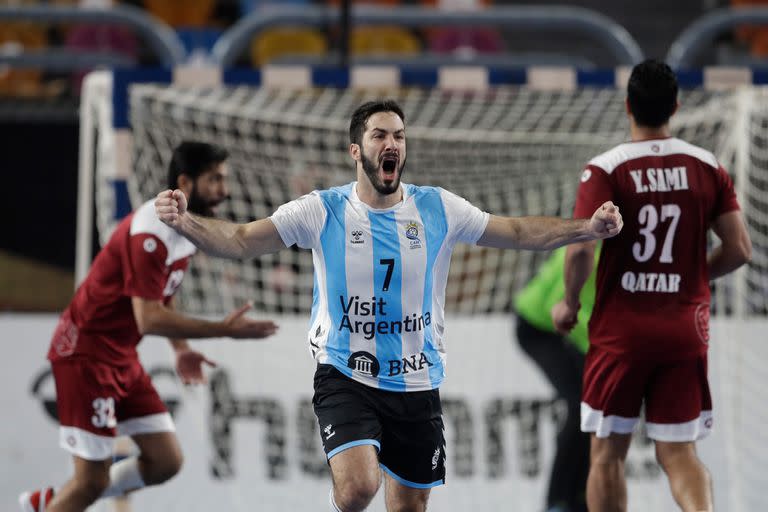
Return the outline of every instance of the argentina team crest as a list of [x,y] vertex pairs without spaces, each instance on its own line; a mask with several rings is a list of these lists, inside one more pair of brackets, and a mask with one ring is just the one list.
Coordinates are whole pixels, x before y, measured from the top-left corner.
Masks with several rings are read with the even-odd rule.
[[407,224],[405,228],[405,233],[406,237],[410,242],[410,248],[413,249],[421,248],[421,242],[419,238],[419,228],[418,224],[412,221]]

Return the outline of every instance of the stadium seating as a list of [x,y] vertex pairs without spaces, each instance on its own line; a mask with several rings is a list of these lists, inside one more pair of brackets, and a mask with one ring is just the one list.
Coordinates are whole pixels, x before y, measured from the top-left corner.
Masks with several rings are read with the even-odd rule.
[[[44,25],[22,22],[8,22],[0,24],[0,48],[7,53],[18,53],[31,50],[42,50],[48,43]],[[41,80],[43,75],[42,71],[37,69],[14,69],[6,68],[0,70],[0,96],[36,97],[42,95],[44,88]]]
[[266,30],[254,37],[252,41],[250,50],[251,62],[254,67],[258,67],[283,57],[302,57],[321,56],[327,53],[328,45],[325,36],[318,30],[300,27],[283,27]]

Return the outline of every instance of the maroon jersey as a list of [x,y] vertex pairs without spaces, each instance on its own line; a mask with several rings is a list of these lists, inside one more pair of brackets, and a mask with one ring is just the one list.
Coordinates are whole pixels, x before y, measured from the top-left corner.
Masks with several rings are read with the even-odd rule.
[[136,297],[168,303],[181,282],[190,257],[195,251],[195,246],[158,219],[155,213],[153,201],[149,201],[121,221],[109,241],[97,255],[87,276],[76,292],[70,304],[62,314],[51,343],[48,357],[52,362],[68,356],[84,355],[114,365],[127,365],[137,360],[136,345],[142,340],[133,313],[131,298]]
[[604,201],[611,200],[620,207],[625,226],[618,236],[605,241],[598,265],[596,301],[589,326],[590,343],[616,353],[655,354],[677,358],[705,352],[708,333],[710,292],[706,260],[707,231],[716,217],[739,208],[730,178],[711,153],[676,138],[667,138],[622,144],[590,161],[582,175],[574,213],[574,218],[588,218]]

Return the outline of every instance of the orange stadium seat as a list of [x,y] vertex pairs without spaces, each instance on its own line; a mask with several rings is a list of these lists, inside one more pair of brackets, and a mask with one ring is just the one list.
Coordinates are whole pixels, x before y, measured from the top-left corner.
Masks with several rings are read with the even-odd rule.
[[[735,35],[737,40],[747,45],[752,55],[759,57],[768,57],[768,27],[764,25],[760,26],[750,25],[745,25],[736,28]],[[731,6],[736,7],[764,6],[768,5],[768,0],[731,0]]]
[[[0,23],[0,47],[7,52],[39,50],[45,47],[48,42],[45,27],[37,24],[21,22]],[[43,94],[42,71],[37,69],[20,69],[0,68],[0,96],[34,97]]]
[[314,29],[293,27],[267,29],[252,39],[250,51],[252,66],[259,67],[282,56],[321,56],[326,54],[328,50],[328,44],[326,39],[320,31]]
[[209,24],[216,4],[216,0],[143,0],[148,11],[154,16],[163,21],[172,27],[203,27]]
[[[418,38],[409,30],[401,27],[385,25],[364,25],[354,27],[350,39],[350,50],[353,56],[378,56],[411,55],[421,52],[422,46]],[[358,5],[369,5],[391,7],[403,4],[400,0],[362,0],[354,3]],[[328,5],[339,5],[339,0],[328,0]]]
[[353,55],[380,56],[405,55],[412,55],[421,52],[421,42],[409,31],[400,27],[392,26],[367,26],[358,27],[351,33],[350,50]]

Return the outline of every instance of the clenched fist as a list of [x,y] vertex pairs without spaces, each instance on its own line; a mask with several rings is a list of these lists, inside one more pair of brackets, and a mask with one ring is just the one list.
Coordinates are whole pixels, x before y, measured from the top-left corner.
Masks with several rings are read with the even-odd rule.
[[160,220],[171,227],[176,228],[180,226],[187,211],[187,198],[181,190],[178,189],[174,190],[167,190],[158,194],[155,201],[155,211]]
[[607,201],[597,209],[591,218],[589,223],[589,227],[596,239],[603,239],[612,237],[618,234],[621,230],[623,226],[623,219],[619,211],[619,207],[615,205],[612,201]]

